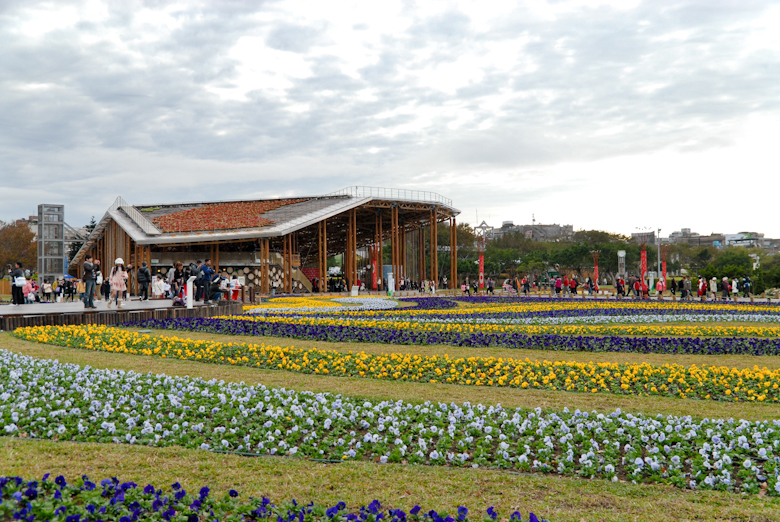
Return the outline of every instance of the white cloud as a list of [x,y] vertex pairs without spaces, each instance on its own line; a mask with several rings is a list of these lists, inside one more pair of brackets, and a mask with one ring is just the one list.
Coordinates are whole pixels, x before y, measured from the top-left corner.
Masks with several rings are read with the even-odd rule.
[[706,232],[752,229],[780,237],[768,199],[778,192],[774,138],[780,130],[780,8],[766,4],[578,0],[483,3],[479,1],[381,2],[125,2],[21,2],[0,11],[0,89],[0,160],[1,220],[31,214],[41,200],[64,202],[75,225],[103,212],[118,194],[134,202],[205,199],[202,187],[220,183],[218,199],[325,192],[353,184],[432,190],[451,198],[469,222],[477,212],[496,221],[538,219],[624,232],[655,223],[666,231],[688,226]]

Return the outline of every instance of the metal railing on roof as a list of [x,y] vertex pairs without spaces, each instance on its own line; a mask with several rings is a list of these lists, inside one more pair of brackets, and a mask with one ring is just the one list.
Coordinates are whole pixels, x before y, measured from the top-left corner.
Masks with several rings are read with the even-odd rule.
[[[264,217],[278,223],[283,223],[327,207],[333,204],[335,200],[343,198],[346,199],[346,195],[340,198],[336,197],[320,197],[308,198],[303,201],[282,206],[274,209],[263,214]],[[299,198],[290,198],[294,200]]]
[[340,190],[328,195],[345,195],[353,197],[370,197],[386,199],[393,199],[420,202],[440,203],[452,208],[452,200],[444,197],[437,193],[426,191],[387,188],[363,186],[352,186]]
[[148,220],[133,206],[129,204],[120,197],[118,197],[112,205],[109,210],[112,211],[120,209],[137,225],[148,235],[161,235],[161,230]]

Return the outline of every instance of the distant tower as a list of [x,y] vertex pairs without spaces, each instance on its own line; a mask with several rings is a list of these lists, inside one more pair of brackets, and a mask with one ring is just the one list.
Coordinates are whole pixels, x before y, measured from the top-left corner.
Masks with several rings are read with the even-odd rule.
[[65,270],[64,216],[64,205],[40,204],[38,208],[38,269],[39,283],[52,282],[56,279],[60,279],[64,276]]

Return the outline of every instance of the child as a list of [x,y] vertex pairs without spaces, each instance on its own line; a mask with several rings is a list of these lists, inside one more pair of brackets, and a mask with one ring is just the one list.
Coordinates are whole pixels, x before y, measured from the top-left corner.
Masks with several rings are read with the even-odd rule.
[[123,302],[119,299],[127,289],[126,283],[127,279],[127,272],[122,258],[117,258],[115,261],[115,265],[112,269],[110,275],[109,280],[111,292],[110,298],[108,302],[108,307],[111,308],[111,301],[115,299],[117,304],[117,308],[123,308]]

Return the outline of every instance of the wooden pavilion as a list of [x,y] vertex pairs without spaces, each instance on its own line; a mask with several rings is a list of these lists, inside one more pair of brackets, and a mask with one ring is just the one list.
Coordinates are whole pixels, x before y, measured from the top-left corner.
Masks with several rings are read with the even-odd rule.
[[[317,281],[322,286],[328,277],[328,259],[341,255],[344,276],[351,285],[362,279],[368,290],[383,290],[383,251],[390,249],[390,270],[393,274],[394,290],[398,291],[402,279],[417,281],[434,280],[439,287],[444,279],[439,272],[439,250],[449,251],[450,269],[446,287],[455,288],[457,284],[457,258],[456,217],[459,213],[450,200],[432,192],[366,187],[350,187],[328,195],[279,199],[140,205],[129,205],[120,196],[106,212],[70,264],[70,274],[81,276],[84,257],[88,252],[101,261],[105,273],[117,257],[136,267],[145,260],[154,273],[165,273],[177,261],[187,263],[210,258],[217,269],[244,277],[247,286],[267,295],[273,287],[287,293],[312,291]],[[449,225],[449,245],[438,245],[438,227],[441,222]]]

